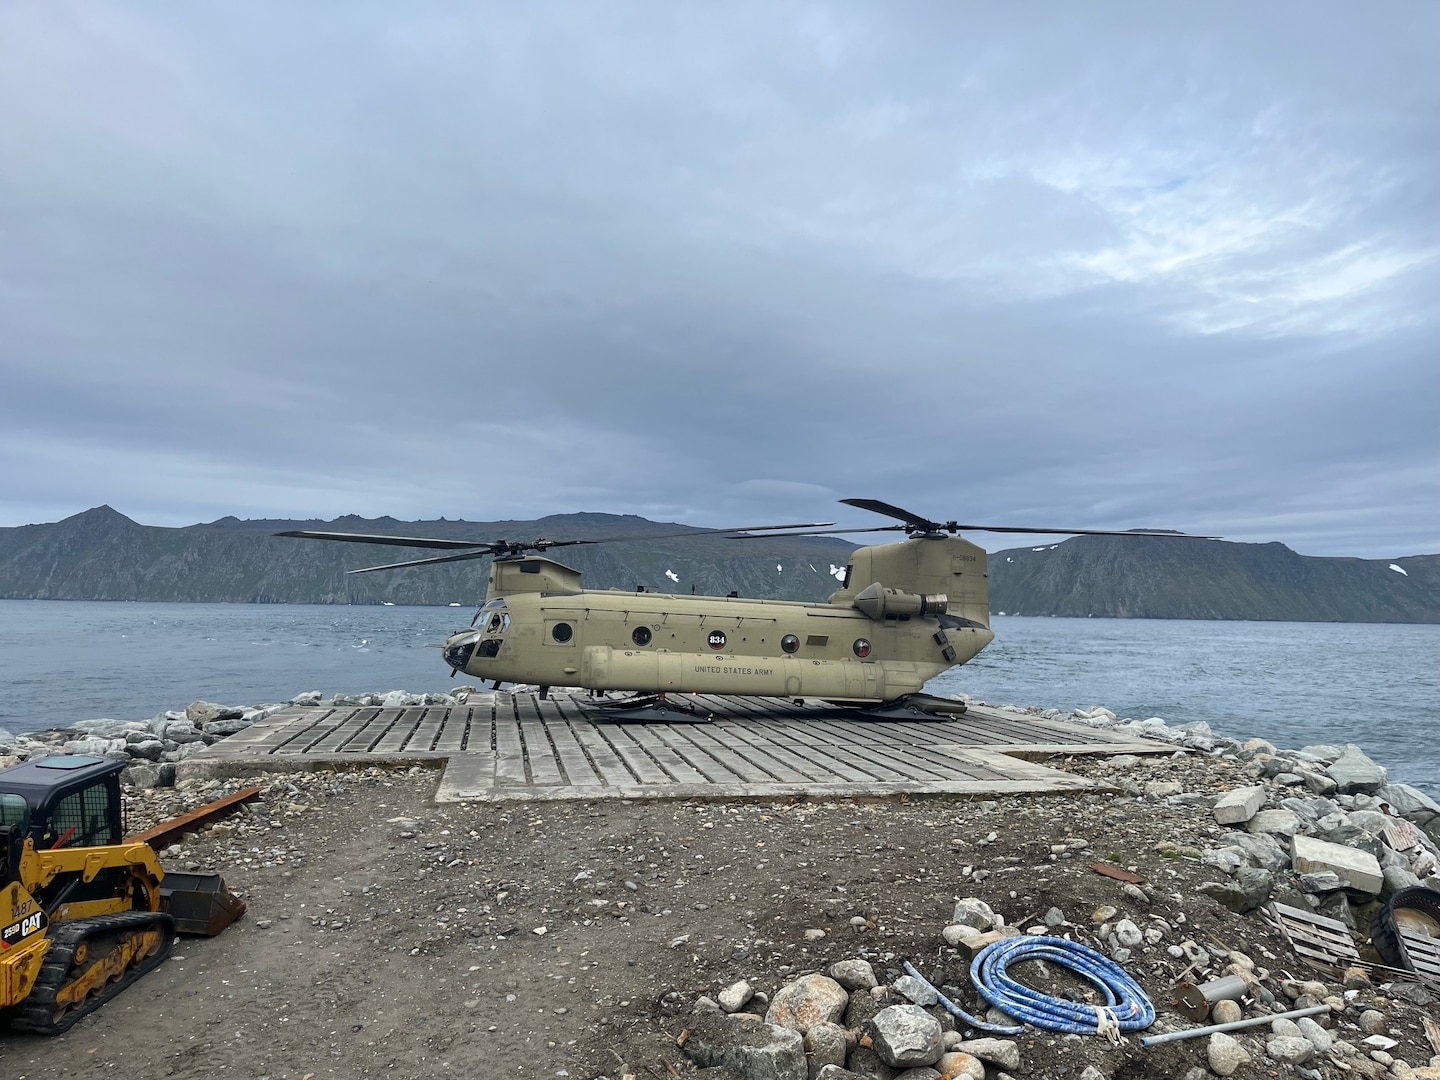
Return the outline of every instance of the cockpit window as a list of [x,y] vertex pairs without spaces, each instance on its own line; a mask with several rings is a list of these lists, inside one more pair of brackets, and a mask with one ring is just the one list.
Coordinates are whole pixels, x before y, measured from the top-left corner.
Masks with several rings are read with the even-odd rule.
[[510,624],[510,617],[507,611],[492,611],[485,626],[485,634],[496,635],[505,634]]
[[849,589],[853,569],[852,565],[847,564],[845,568],[843,577],[841,581],[841,589]]
[[[489,626],[491,621],[488,617],[488,613],[506,610],[506,603],[503,597],[497,597],[486,602],[478,609],[471,623],[471,627],[482,626]],[[508,617],[506,625],[508,625]]]

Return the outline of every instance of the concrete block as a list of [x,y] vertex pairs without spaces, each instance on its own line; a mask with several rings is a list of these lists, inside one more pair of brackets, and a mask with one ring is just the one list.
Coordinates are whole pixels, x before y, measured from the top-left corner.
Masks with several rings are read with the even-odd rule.
[[1247,822],[1252,818],[1264,803],[1265,793],[1263,786],[1234,789],[1221,796],[1214,809],[1215,818],[1219,824],[1235,824]]
[[1368,852],[1297,834],[1292,839],[1292,860],[1295,873],[1300,874],[1332,871],[1350,888],[1374,896],[1381,892],[1384,882],[1383,874],[1377,859]]

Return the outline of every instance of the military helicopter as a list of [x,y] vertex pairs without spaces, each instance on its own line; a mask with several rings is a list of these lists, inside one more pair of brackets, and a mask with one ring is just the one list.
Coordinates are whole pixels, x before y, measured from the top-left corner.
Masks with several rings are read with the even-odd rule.
[[450,549],[455,553],[352,570],[358,573],[493,557],[485,600],[468,629],[452,634],[443,644],[443,657],[453,671],[489,681],[497,689],[507,682],[538,685],[543,698],[553,686],[632,692],[655,704],[670,694],[713,694],[821,699],[838,704],[889,705],[918,693],[929,679],[974,657],[994,639],[989,623],[986,551],[958,535],[963,532],[1211,538],[1163,530],[1123,530],[975,525],[936,521],[877,499],[843,499],[844,504],[895,519],[900,524],[831,528],[828,522],[687,531],[673,536],[724,535],[740,540],[769,536],[905,532],[904,540],[854,549],[837,590],[824,603],[585,589],[579,572],[547,556],[554,548],[660,537],[482,542],[295,530],[279,536],[420,548]]

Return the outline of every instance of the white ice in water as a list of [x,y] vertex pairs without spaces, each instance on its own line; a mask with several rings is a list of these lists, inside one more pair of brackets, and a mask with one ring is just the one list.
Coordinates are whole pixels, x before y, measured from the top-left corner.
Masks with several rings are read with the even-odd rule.
[[1404,576],[1408,576],[1408,572],[1397,564],[1391,563],[1387,568]]
[[1041,552],[1049,549],[1045,547],[1034,547],[1031,551],[1037,552]]
[[667,569],[665,572],[665,576],[673,582],[678,583],[679,579],[678,575],[673,570]]
[[777,564],[777,573],[779,572],[783,572],[783,568],[781,564]]

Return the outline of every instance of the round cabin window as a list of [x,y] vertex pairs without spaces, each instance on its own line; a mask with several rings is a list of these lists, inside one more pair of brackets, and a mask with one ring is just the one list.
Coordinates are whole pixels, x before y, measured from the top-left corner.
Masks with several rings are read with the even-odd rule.
[[781,638],[781,645],[782,651],[788,654],[793,654],[798,651],[800,644],[799,637],[793,634],[788,634]]
[[559,643],[565,643],[570,641],[573,636],[573,628],[568,622],[558,622],[552,627],[551,634],[553,639]]
[[635,628],[632,633],[632,641],[637,646],[643,647],[649,645],[652,639],[652,632],[650,628],[642,625]]
[[724,632],[720,630],[713,630],[708,633],[707,643],[711,649],[718,651],[724,649],[727,642],[727,638]]
[[852,647],[855,655],[861,658],[865,658],[870,654],[872,647],[871,643],[868,639],[862,638],[856,639]]

